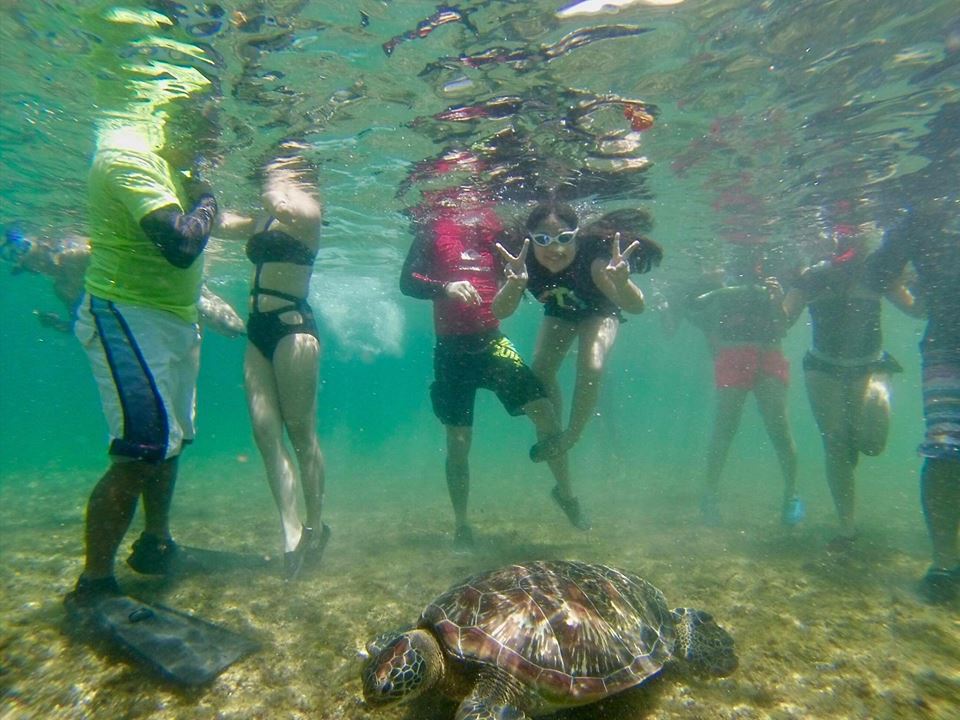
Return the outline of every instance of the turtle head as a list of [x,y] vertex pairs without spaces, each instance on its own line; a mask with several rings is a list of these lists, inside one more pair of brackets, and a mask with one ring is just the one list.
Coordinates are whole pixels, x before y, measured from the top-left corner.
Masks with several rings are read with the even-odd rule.
[[674,658],[684,670],[696,675],[709,675],[721,677],[728,675],[736,669],[738,662],[735,652],[733,639],[728,632],[718,625],[708,613],[690,608],[677,608],[672,611],[675,625],[676,639]]
[[415,698],[436,684],[443,672],[444,660],[439,644],[431,634],[421,629],[379,636],[367,645],[368,658],[362,669],[363,698],[370,704],[380,706]]

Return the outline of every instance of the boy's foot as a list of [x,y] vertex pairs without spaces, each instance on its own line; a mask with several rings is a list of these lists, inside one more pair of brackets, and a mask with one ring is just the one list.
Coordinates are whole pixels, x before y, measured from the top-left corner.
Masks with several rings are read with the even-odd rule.
[[715,492],[708,492],[702,497],[700,506],[702,521],[708,527],[719,527],[722,523],[722,519],[719,508],[719,498]]
[[592,523],[588,515],[583,511],[577,498],[572,496],[568,498],[562,498],[559,491],[559,488],[555,486],[551,492],[551,497],[563,511],[572,525],[580,530],[587,531],[592,529]]
[[132,551],[127,560],[127,565],[138,573],[150,575],[166,575],[170,573],[176,560],[179,550],[177,544],[170,538],[161,538],[145,532],[133,544]]
[[475,543],[471,527],[468,525],[462,525],[455,529],[453,544],[453,549],[455,553],[468,553],[473,551],[475,547]]
[[110,576],[105,578],[89,579],[81,575],[76,584],[74,589],[64,596],[64,604],[69,615],[75,615],[85,610],[89,610],[95,607],[100,601],[113,597],[121,596],[122,592],[114,576]]
[[919,583],[919,591],[922,597],[927,603],[940,605],[950,603],[955,600],[960,589],[960,566],[951,570],[931,567]]
[[797,496],[793,496],[784,501],[781,516],[781,520],[782,524],[788,527],[793,527],[799,524],[805,518],[805,506],[802,500]]

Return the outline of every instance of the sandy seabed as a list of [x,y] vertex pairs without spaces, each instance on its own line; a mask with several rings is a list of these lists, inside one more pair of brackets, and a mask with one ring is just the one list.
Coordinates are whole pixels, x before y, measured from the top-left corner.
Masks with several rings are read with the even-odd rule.
[[[236,464],[226,472],[211,460],[211,467],[192,465],[184,471],[174,510],[174,531],[180,544],[233,553],[262,567],[226,566],[214,574],[193,573],[170,579],[142,578],[118,562],[118,578],[128,594],[197,614],[259,639],[263,649],[228,669],[209,686],[187,692],[159,681],[128,661],[77,640],[70,631],[61,602],[80,570],[83,508],[90,485],[75,478],[6,476],[0,492],[0,655],[0,718],[245,720],[257,718],[450,720],[456,705],[437,699],[380,711],[364,707],[360,692],[358,653],[373,634],[412,623],[428,600],[464,576],[508,563],[543,558],[568,558],[614,564],[642,575],[662,589],[671,604],[707,609],[735,638],[741,665],[731,677],[714,680],[661,676],[605,702],[557,713],[554,718],[655,719],[871,719],[960,717],[960,615],[957,607],[933,608],[919,602],[914,586],[928,559],[918,510],[882,523],[869,515],[855,549],[841,556],[825,552],[832,519],[829,501],[812,502],[807,521],[794,530],[781,527],[774,502],[732,492],[724,500],[725,525],[709,529],[700,526],[693,492],[670,491],[670,477],[646,497],[624,491],[624,483],[583,480],[585,504],[593,511],[594,531],[582,534],[569,526],[539,481],[520,494],[477,486],[470,504],[478,548],[468,556],[451,553],[451,516],[444,491],[390,495],[388,482],[372,482],[340,497],[328,504],[327,520],[334,532],[320,569],[297,584],[280,578],[278,527],[272,502],[253,464]],[[122,559],[139,528],[139,519],[120,552]]]

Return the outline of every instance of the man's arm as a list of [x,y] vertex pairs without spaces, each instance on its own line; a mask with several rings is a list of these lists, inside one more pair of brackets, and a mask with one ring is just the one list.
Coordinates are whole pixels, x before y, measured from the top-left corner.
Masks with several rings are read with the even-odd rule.
[[173,265],[182,269],[190,267],[203,251],[209,238],[217,213],[217,204],[213,195],[205,194],[200,196],[192,210],[184,215],[176,205],[169,205],[149,213],[140,220],[140,225],[150,240],[156,244],[165,258]]
[[895,285],[900,278],[906,265],[910,261],[913,249],[910,233],[911,217],[885,233],[881,247],[868,257],[867,262],[866,284],[875,291],[885,294]]
[[436,299],[445,293],[445,283],[429,276],[430,266],[431,247],[425,238],[417,233],[414,238],[403,265],[400,278],[400,290],[405,295],[420,299]]

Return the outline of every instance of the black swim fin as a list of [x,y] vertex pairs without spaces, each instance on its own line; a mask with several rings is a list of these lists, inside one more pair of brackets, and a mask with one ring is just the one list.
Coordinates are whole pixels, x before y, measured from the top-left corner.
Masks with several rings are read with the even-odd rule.
[[140,663],[172,682],[188,686],[198,686],[209,682],[233,663],[258,649],[258,643],[228,629],[192,615],[161,606],[148,604],[126,596],[104,598],[89,610],[87,621],[91,629],[100,637],[114,645]]

